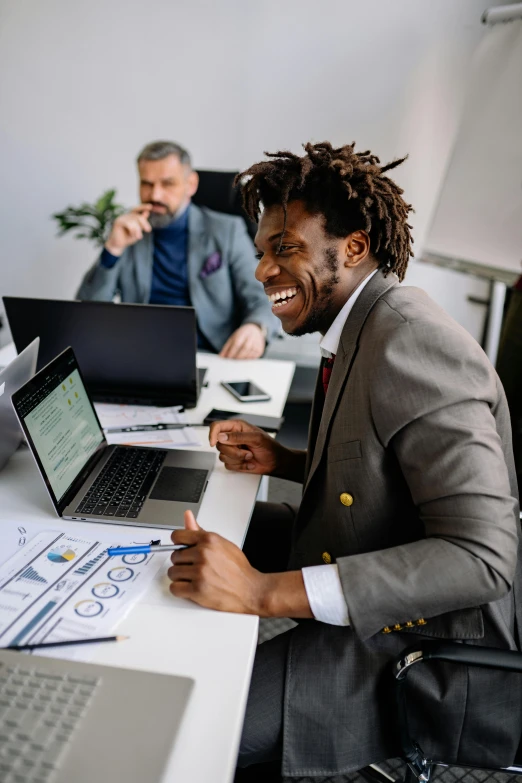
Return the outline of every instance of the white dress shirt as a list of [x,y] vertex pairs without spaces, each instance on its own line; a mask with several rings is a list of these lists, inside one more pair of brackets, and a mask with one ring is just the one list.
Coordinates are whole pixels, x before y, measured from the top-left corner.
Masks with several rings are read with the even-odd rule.
[[[316,620],[329,624],[345,626],[349,624],[348,611],[336,563],[302,568],[302,574],[307,595],[312,612]],[[376,273],[377,269],[366,277],[351,295],[320,342],[320,350],[323,358],[330,358],[336,354],[345,323],[358,297],[366,285]]]

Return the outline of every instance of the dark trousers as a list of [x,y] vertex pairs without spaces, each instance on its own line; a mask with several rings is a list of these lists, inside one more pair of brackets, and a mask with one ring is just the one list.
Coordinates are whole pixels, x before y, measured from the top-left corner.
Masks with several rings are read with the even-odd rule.
[[[279,760],[282,752],[283,703],[286,663],[291,630],[258,646],[255,659],[238,758],[238,766],[242,767]],[[285,504],[257,503],[255,507],[243,550],[249,561],[257,569],[266,573],[282,572],[286,570],[290,550],[292,529],[295,516],[295,509]]]

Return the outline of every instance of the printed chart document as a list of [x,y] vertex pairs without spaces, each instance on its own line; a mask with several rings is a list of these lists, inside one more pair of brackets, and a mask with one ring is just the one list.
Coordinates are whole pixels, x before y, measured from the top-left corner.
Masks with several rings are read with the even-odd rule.
[[[46,531],[38,534],[0,568],[0,647],[107,635],[124,616],[151,581],[163,562],[163,557],[142,554],[111,558],[107,556],[108,542],[89,540],[54,531]],[[63,649],[74,651],[75,647]]]
[[[177,407],[161,408],[152,406],[124,405],[101,403],[94,403],[103,428],[125,427],[155,423],[183,423],[187,421],[186,416]],[[164,430],[127,433],[105,433],[109,444],[128,445],[155,446],[165,448],[176,448],[199,447],[200,443],[194,430],[190,426],[177,430]]]
[[42,524],[34,522],[25,522],[11,523],[4,520],[0,526],[0,566],[4,563],[13,555],[28,543],[29,540],[42,531]]

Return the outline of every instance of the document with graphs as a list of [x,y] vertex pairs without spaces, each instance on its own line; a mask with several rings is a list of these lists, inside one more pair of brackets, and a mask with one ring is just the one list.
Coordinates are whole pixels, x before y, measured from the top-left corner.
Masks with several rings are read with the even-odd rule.
[[[47,531],[39,533],[9,560],[0,566],[0,647],[83,638],[108,634],[121,619],[144,591],[164,561],[164,556],[139,554],[120,557],[108,557],[107,552],[108,546],[117,546],[119,542],[88,540],[55,531]],[[65,648],[74,654],[75,648]],[[60,648],[55,648],[53,654],[59,653]]]

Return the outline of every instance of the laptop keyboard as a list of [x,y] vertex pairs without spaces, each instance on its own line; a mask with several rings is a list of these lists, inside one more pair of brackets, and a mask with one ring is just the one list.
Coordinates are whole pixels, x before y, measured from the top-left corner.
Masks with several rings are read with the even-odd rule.
[[137,518],[167,454],[166,450],[134,448],[120,448],[116,449],[82,500],[75,513],[124,518]]
[[0,780],[4,783],[51,783],[69,748],[79,725],[87,713],[101,678],[54,674],[31,665],[8,666],[0,663]]

